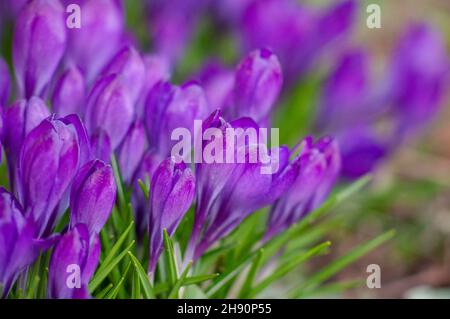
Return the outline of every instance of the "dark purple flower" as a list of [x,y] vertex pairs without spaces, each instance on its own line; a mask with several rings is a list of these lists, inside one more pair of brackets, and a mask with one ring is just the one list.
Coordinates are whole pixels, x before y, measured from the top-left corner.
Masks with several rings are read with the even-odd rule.
[[67,58],[69,62],[79,66],[85,76],[88,84],[92,82],[101,70],[120,48],[124,29],[124,24],[123,13],[121,7],[117,5],[117,1],[113,0],[85,0],[78,1],[81,9],[81,28],[68,29],[68,43]]
[[398,138],[402,139],[419,131],[429,122],[436,113],[448,85],[448,79],[450,67],[445,41],[441,34],[430,26],[425,24],[413,24],[408,29],[405,35],[401,38],[394,54],[392,63],[390,67],[392,104],[394,105],[394,116],[397,122],[396,133]]
[[126,46],[117,53],[111,61],[105,68],[102,73],[103,75],[118,74],[125,87],[127,88],[133,104],[135,103],[140,96],[144,81],[145,75],[145,65],[139,53],[136,49],[130,46]]
[[138,184],[140,179],[148,189],[150,187],[153,175],[156,170],[163,159],[156,153],[152,151],[148,151],[143,157],[135,174],[133,178],[133,186],[132,199],[133,211],[135,215],[136,226],[137,230],[137,234],[142,238],[148,229],[149,212],[148,201],[145,197],[140,185]]
[[114,205],[116,193],[116,185],[114,179],[114,175],[111,166],[106,164],[100,160],[92,160],[81,167],[74,179],[71,191],[70,200],[71,214],[70,225],[73,227],[80,223],[87,225],[90,234],[98,234],[107,220],[111,212]]
[[78,224],[61,237],[52,254],[49,267],[48,280],[48,297],[58,299],[85,299],[90,297],[88,289],[88,284],[98,264],[100,253],[100,242],[97,236],[90,236],[86,225],[82,224]]
[[145,122],[149,144],[150,147],[156,150],[163,157],[169,156],[171,148],[175,143],[171,138],[171,134],[175,128],[188,128],[193,134],[194,126],[194,120],[200,120],[207,116],[208,105],[206,96],[201,86],[194,82],[188,82],[179,87],[167,82],[159,82],[153,89],[148,96],[146,103],[145,118]]
[[145,128],[141,121],[136,120],[130,127],[119,149],[118,154],[118,158],[119,166],[121,170],[121,174],[123,179],[126,183],[130,182],[138,166],[145,151],[146,147],[146,135]]
[[88,98],[85,123],[89,133],[92,134],[101,129],[107,133],[111,144],[112,149],[116,149],[124,138],[132,122],[134,114],[134,108],[127,88],[121,80],[119,75],[115,74],[102,77],[95,83]]
[[20,199],[25,211],[25,216],[31,217],[39,228],[38,235],[42,235],[45,231],[49,231],[58,217],[58,213],[54,211],[66,191],[77,171],[80,159],[80,149],[77,132],[76,128],[71,124],[67,124],[62,121],[50,118],[44,120],[26,136],[21,150],[18,169]]
[[71,114],[77,114],[83,117],[84,113],[86,90],[86,85],[84,77],[78,67],[70,67],[61,75],[56,84],[52,97],[52,110],[60,117],[62,117]]
[[339,175],[341,164],[341,159],[338,147],[336,141],[330,138],[323,138],[314,143],[312,138],[308,137],[295,148],[302,148],[294,161],[298,162],[299,170],[294,183],[275,203],[270,212],[267,231],[265,236],[266,240],[286,229],[291,225],[299,220],[322,203],[331,190]]
[[171,157],[162,162],[154,173],[151,183],[149,203],[150,208],[149,217],[149,272],[154,273],[156,265],[163,248],[163,230],[166,229],[169,235],[172,236],[181,220],[191,205],[195,192],[195,179],[191,170],[182,162],[178,163],[175,158]]
[[0,107],[6,107],[9,99],[10,89],[11,84],[10,81],[9,69],[8,66],[4,60],[0,57]]
[[0,297],[4,297],[8,295],[10,289],[19,275],[36,257],[38,253],[34,241],[35,228],[32,222],[24,217],[20,204],[15,200],[14,196],[1,187],[0,190],[0,241],[2,248],[0,251],[0,285],[3,289],[0,293]]
[[[194,226],[185,260],[191,259],[196,260],[214,243],[231,232],[248,216],[253,212],[274,202],[281,194],[287,190],[294,180],[298,170],[295,162],[289,163],[289,150],[285,146],[273,148],[269,153],[266,145],[259,141],[255,144],[246,140],[245,144],[231,151],[235,158],[233,162],[217,163],[196,163],[197,201]],[[241,133],[237,132],[237,139],[244,137],[248,128],[258,129],[257,124],[249,118],[242,118],[228,123],[216,112],[210,116],[204,124],[204,130],[210,127],[215,127],[225,132],[228,128],[242,128]],[[258,151],[263,148],[270,161],[266,163],[258,156],[258,160],[254,163],[249,160],[251,151]],[[225,154],[231,141],[227,140],[226,133],[223,133],[225,137],[223,145]],[[246,161],[240,162],[235,157],[243,150]],[[262,167],[271,168],[271,174],[263,173]],[[204,143],[203,148],[204,149],[209,143]]]
[[236,71],[234,93],[233,118],[248,116],[252,118],[259,123],[267,119],[276,101],[281,90],[282,80],[281,67],[277,58],[269,49],[262,49],[251,52],[238,66]]
[[66,29],[63,12],[63,7],[58,1],[38,0],[33,0],[28,2],[19,14],[15,24],[13,51],[14,68],[18,86],[21,97],[29,98],[34,95],[41,95],[44,89],[50,80],[63,56],[66,46]]

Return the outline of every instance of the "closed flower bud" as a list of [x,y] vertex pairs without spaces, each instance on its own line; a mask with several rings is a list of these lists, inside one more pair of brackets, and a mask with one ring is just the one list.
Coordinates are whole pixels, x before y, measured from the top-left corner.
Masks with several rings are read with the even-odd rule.
[[130,182],[140,162],[145,150],[146,146],[146,136],[145,129],[141,121],[136,120],[130,127],[119,149],[118,154],[118,159],[122,177],[125,182],[128,183]]
[[27,3],[18,15],[15,25],[13,47],[13,54],[14,68],[17,80],[19,91],[21,97],[29,98],[34,95],[41,95],[44,89],[51,79],[64,53],[66,46],[66,28],[64,18],[63,6],[57,1],[39,0],[34,0]]
[[19,181],[19,193],[26,215],[31,217],[39,228],[38,234],[42,235],[45,231],[49,231],[56,221],[58,213],[54,211],[71,182],[78,168],[80,157],[80,150],[76,128],[71,124],[67,124],[62,121],[50,118],[43,121],[27,135],[23,143],[20,155],[18,171]]
[[154,273],[156,265],[163,248],[163,230],[166,229],[169,235],[172,236],[181,220],[191,205],[195,192],[195,179],[191,170],[182,162],[177,164],[175,159],[171,157],[163,161],[154,173],[151,183],[149,205],[150,203],[149,237],[150,241],[149,248],[150,259],[149,266],[149,272]]
[[10,90],[11,82],[10,84],[10,79],[9,70],[7,65],[4,60],[0,57],[0,107],[6,107],[9,99]]

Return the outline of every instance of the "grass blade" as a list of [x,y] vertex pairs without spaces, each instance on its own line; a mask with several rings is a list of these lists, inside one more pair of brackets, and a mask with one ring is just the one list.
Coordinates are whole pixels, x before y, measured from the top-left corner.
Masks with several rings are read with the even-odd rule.
[[120,248],[126,239],[134,224],[133,220],[119,238],[115,244],[114,244],[109,253],[105,258],[102,264],[102,268],[104,264],[105,267],[106,266],[111,262],[118,252]]
[[155,297],[153,289],[151,285],[148,277],[144,269],[136,257],[130,252],[128,252],[128,253],[139,276],[139,279],[142,286],[144,295],[146,299],[154,299]]
[[177,280],[178,279],[176,261],[175,254],[172,241],[169,236],[166,229],[163,230],[164,241],[164,245],[166,253],[167,265],[167,270],[168,280],[171,286],[173,286]]
[[190,269],[192,265],[192,261],[190,261],[184,270],[180,277],[175,284],[172,289],[168,297],[170,299],[177,299],[179,290],[184,282]]

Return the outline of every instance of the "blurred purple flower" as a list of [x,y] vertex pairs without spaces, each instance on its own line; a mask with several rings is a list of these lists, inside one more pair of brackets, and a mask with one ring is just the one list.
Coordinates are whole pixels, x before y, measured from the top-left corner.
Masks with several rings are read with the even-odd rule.
[[97,267],[100,255],[100,242],[97,235],[90,237],[87,226],[83,224],[78,224],[61,237],[52,254],[49,267],[48,280],[48,297],[58,299],[85,299],[90,297],[88,289],[88,284]]
[[0,297],[7,296],[12,286],[20,273],[37,257],[38,251],[34,241],[35,229],[34,224],[24,217],[22,209],[12,194],[8,193],[3,187],[0,187],[0,241],[2,248],[0,251],[0,285],[3,289],[0,293]]
[[169,236],[173,235],[181,220],[191,205],[195,192],[195,179],[193,173],[183,162],[177,163],[175,158],[171,157],[162,162],[154,173],[151,184],[149,203],[150,207],[149,218],[149,272],[154,274],[155,268],[163,247],[163,230],[166,229]]
[[122,38],[124,31],[124,21],[122,9],[115,0],[80,0],[78,1],[68,0],[67,3],[79,3],[82,14],[81,28],[68,29],[68,43],[67,58],[68,62],[78,66],[82,71],[88,84],[91,84],[102,69],[120,48],[122,44]]
[[144,81],[145,75],[145,65],[138,51],[134,47],[126,46],[117,53],[102,72],[102,76],[113,74],[118,74],[125,87],[127,87],[132,103],[134,104],[140,96]]
[[91,147],[93,151],[94,158],[97,158],[107,163],[109,163],[111,159],[112,153],[112,151],[109,137],[107,133],[103,130],[99,129],[91,136],[90,143]]
[[62,117],[71,114],[77,114],[80,116],[84,115],[86,92],[86,85],[84,77],[78,67],[70,67],[59,77],[52,95],[52,110],[60,117]]
[[19,14],[16,20],[14,33],[13,54],[14,67],[20,96],[22,97],[29,98],[34,95],[41,95],[44,89],[51,79],[64,53],[66,46],[66,28],[63,13],[63,8],[58,1],[36,0],[29,1]]
[[80,223],[87,225],[90,234],[98,234],[107,220],[111,212],[114,205],[116,194],[116,186],[113,173],[111,166],[106,164],[100,160],[92,160],[81,167],[74,179],[71,189],[70,201],[71,215],[70,224],[72,228],[76,225]]
[[171,148],[175,143],[171,138],[172,131],[176,128],[188,128],[193,134],[194,124],[194,120],[200,120],[207,116],[208,108],[207,98],[201,86],[195,82],[188,82],[179,87],[167,82],[159,82],[153,89],[147,97],[145,113],[145,122],[149,144],[150,148],[154,149],[163,157],[169,156]]
[[125,136],[132,122],[134,115],[134,108],[127,88],[121,80],[119,75],[115,74],[99,78],[94,85],[88,97],[86,114],[85,119],[85,123],[89,133],[93,134],[100,129],[104,130],[108,135],[113,150],[117,148]]

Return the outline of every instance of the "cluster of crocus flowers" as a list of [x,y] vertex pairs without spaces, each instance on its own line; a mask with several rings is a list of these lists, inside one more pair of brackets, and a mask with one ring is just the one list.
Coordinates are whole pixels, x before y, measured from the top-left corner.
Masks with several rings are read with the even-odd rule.
[[[27,2],[13,1],[17,5],[7,13],[14,23],[12,66],[17,82],[12,83],[8,64],[0,59],[1,142],[6,154],[9,178],[8,190],[0,189],[0,240],[8,249],[0,251],[0,283],[5,297],[41,252],[53,246],[49,267],[47,296],[51,298],[90,298],[88,285],[98,265],[101,252],[99,236],[115,205],[117,182],[129,189],[138,240],[148,240],[148,273],[154,277],[163,248],[164,230],[172,237],[191,206],[195,205],[195,220],[183,260],[196,262],[213,246],[237,228],[250,214],[264,207],[270,207],[265,240],[272,238],[319,206],[330,192],[347,160],[341,158],[340,148],[347,150],[341,139],[341,131],[323,129],[339,137],[305,138],[294,148],[247,141],[239,150],[247,160],[252,150],[264,150],[274,166],[272,174],[261,174],[262,160],[227,163],[198,163],[192,165],[170,153],[174,144],[171,135],[174,129],[182,127],[193,133],[195,120],[203,120],[202,132],[212,127],[224,131],[228,128],[257,129],[270,125],[272,114],[283,88],[283,77],[290,82],[305,71],[314,56],[350,28],[355,8],[355,1],[343,1],[323,12],[310,11],[289,0],[242,1],[242,7],[227,0],[212,7],[240,7],[235,15],[222,15],[222,20],[244,30],[242,35],[246,53],[233,70],[218,63],[209,63],[182,85],[173,83],[170,73],[182,54],[200,8],[204,8],[206,1],[150,1],[155,53],[145,55],[138,50],[133,38],[125,31],[123,5],[117,0],[77,0],[83,13],[82,28],[69,29],[66,25],[64,7],[72,1],[32,0]],[[421,71],[415,68],[418,57],[411,55],[411,63],[398,64],[393,77],[403,79],[402,86],[388,93],[398,101],[406,100],[405,92],[411,84],[402,75]],[[358,74],[354,86],[325,102],[323,107],[329,108],[366,84],[363,76]],[[60,233],[55,234],[55,227],[68,211],[69,221]],[[75,269],[82,275],[68,286],[67,275]],[[439,71],[426,78],[431,90],[440,83],[433,82]],[[361,98],[364,104],[375,106],[370,92]],[[119,173],[115,175],[110,164],[112,158],[117,159]],[[342,88],[337,82],[325,87],[330,91]],[[201,150],[209,147],[212,141],[202,141]],[[435,96],[431,93],[423,100],[432,103]],[[289,30],[289,40],[282,41],[285,29]],[[420,117],[420,106],[411,102],[417,111],[415,116]],[[267,6],[274,15],[267,15],[262,11]],[[148,187],[149,197],[141,189],[143,184]],[[362,72],[358,64],[349,71]],[[433,53],[442,56],[439,46]],[[352,100],[349,109],[360,102]],[[224,150],[231,141],[224,139]]]

